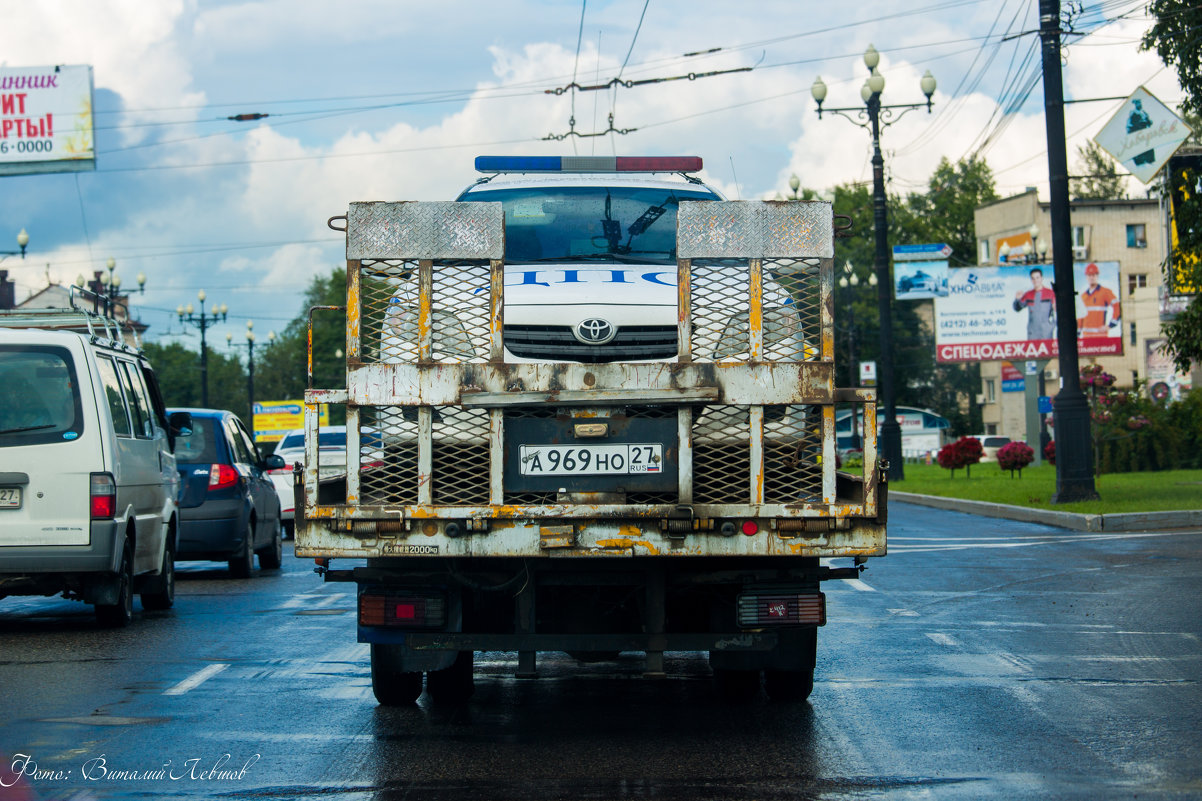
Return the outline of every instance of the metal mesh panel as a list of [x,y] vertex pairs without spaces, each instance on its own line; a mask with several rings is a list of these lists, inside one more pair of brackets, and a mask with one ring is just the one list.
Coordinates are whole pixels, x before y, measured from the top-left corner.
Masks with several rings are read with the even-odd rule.
[[785,407],[770,407],[765,409],[764,454],[764,502],[784,504],[822,501],[822,466],[819,460],[822,448],[822,421],[820,408],[794,405]]
[[821,357],[821,320],[820,259],[774,259],[763,262],[764,286],[764,341],[765,359],[782,362],[811,361]]
[[692,298],[692,356],[695,361],[747,360],[749,353],[749,341],[747,308],[751,270],[746,260],[725,259],[693,261],[690,274]]
[[693,428],[693,500],[698,503],[749,503],[750,493],[749,409],[745,406],[726,406],[722,407],[706,407],[695,421]]
[[433,452],[432,481],[433,503],[440,505],[487,505],[489,500],[489,412],[485,409],[454,407],[438,407],[433,425]]
[[415,504],[418,500],[418,460],[416,410],[413,406],[360,407],[360,445],[359,460],[362,503],[370,505],[389,504]]
[[[363,261],[361,281],[361,329],[362,357],[364,362],[414,362],[418,356],[418,263],[411,261]],[[490,339],[489,312],[490,268],[488,262],[435,262],[433,269],[433,361],[445,363],[483,362],[487,360]]]
[[410,362],[416,360],[418,352],[416,313],[418,306],[418,266],[416,261],[363,261],[361,267],[360,318],[361,356],[364,363],[381,362]]
[[434,357],[437,362],[484,362],[488,358],[490,339],[489,302],[490,294],[490,267],[488,262],[435,262],[433,272],[434,314],[433,319]]

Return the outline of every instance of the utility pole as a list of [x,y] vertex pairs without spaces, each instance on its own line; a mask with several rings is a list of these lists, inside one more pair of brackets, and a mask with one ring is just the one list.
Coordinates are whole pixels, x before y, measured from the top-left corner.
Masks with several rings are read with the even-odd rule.
[[1076,307],[1072,257],[1068,175],[1063,108],[1060,37],[1060,0],[1040,0],[1039,4],[1046,131],[1049,172],[1051,225],[1061,389],[1053,402],[1056,455],[1057,487],[1051,499],[1053,504],[1098,499],[1094,483],[1090,412],[1088,401],[1080,385],[1076,322]]

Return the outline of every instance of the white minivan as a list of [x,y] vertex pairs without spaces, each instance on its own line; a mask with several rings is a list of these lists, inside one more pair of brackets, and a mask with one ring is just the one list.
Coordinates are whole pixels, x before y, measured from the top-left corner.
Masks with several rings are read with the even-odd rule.
[[[145,609],[167,609],[174,600],[174,555],[178,531],[176,503],[179,482],[173,450],[174,436],[190,424],[190,415],[173,415],[169,422],[154,373],[140,351],[122,342],[112,322],[78,310],[0,313],[0,598],[12,595],[56,595],[93,604],[100,624],[120,627],[131,621],[134,593],[139,593]],[[82,327],[85,333],[47,328]]]

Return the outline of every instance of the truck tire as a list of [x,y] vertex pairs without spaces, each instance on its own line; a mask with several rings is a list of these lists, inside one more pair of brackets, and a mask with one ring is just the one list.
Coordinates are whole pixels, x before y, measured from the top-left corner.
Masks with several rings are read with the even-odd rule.
[[715,683],[719,694],[724,700],[742,702],[751,700],[759,693],[761,670],[715,669],[714,674]]
[[371,647],[371,674],[373,691],[378,703],[384,706],[405,706],[412,705],[422,693],[422,684],[423,674],[419,672],[405,672],[398,669],[396,655],[396,650],[401,646],[373,643]]
[[802,649],[796,668],[784,669],[765,669],[765,690],[770,698],[777,701],[805,701],[812,692],[816,660],[817,628],[800,633]]
[[127,539],[124,546],[120,573],[117,579],[119,583],[117,603],[111,604],[96,604],[94,608],[97,619],[100,625],[109,628],[119,628],[127,626],[132,621],[133,595],[133,556],[131,544]]
[[433,701],[442,704],[460,703],[469,699],[474,693],[474,651],[460,651],[451,667],[426,673],[427,689]]

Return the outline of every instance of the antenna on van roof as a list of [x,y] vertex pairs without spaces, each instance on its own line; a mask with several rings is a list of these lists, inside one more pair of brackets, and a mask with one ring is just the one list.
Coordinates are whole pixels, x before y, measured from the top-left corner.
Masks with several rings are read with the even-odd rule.
[[741,199],[741,191],[737,177],[733,160],[733,155],[729,155],[729,157],[736,193],[736,199]]

